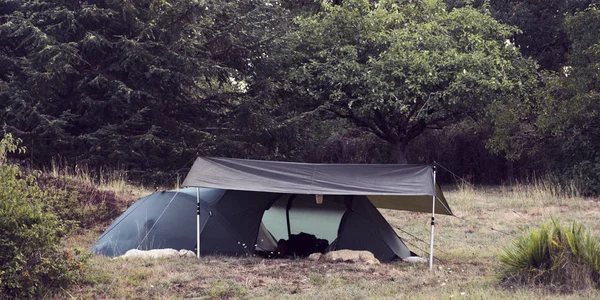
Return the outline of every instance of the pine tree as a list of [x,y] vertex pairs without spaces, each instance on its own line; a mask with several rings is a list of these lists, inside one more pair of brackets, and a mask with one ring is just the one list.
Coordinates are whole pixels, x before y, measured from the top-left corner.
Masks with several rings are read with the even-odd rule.
[[234,84],[235,80],[247,80],[256,67],[267,42],[265,30],[276,28],[272,23],[282,20],[274,17],[280,8],[263,1],[218,2],[153,0],[108,0],[92,1],[70,0],[0,0],[0,113],[0,118],[8,130],[23,139],[36,163],[46,163],[53,157],[60,156],[97,166],[107,165],[136,170],[173,170],[181,167],[197,154],[212,154],[218,145],[214,132],[204,130],[224,121],[239,102],[245,91]]

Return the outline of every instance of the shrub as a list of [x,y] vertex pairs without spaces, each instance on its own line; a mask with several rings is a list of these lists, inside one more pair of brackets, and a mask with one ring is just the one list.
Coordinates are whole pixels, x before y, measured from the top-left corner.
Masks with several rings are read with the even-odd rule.
[[500,255],[500,265],[499,274],[504,284],[509,285],[542,285],[561,292],[571,292],[582,289],[591,288],[598,288],[600,284],[600,245],[580,223],[575,222],[570,226],[565,226],[554,220],[531,230],[523,236],[516,239],[513,245],[505,248]]
[[37,185],[35,176],[31,174],[24,174],[18,167],[7,163],[6,156],[7,152],[25,151],[17,146],[20,141],[14,139],[8,133],[0,142],[0,210],[0,297],[17,298],[35,298],[47,295],[74,282],[81,274],[85,257],[76,251],[69,249],[60,249],[60,239],[68,230],[64,223],[54,214],[50,211],[45,203],[49,197],[55,197],[41,190]]

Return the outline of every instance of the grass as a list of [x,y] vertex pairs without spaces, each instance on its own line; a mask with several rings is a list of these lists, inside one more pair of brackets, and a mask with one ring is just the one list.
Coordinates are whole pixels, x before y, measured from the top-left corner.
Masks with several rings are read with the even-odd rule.
[[86,165],[72,165],[65,161],[56,159],[51,162],[51,167],[43,171],[43,173],[55,178],[61,178],[80,182],[84,184],[96,186],[100,190],[113,192],[118,195],[127,198],[134,197],[138,198],[149,194],[154,191],[146,187],[132,184],[127,176],[127,172],[122,170],[104,169],[93,170]]
[[[564,222],[580,221],[596,236],[600,231],[600,204],[597,199],[583,199],[575,190],[554,188],[548,181],[534,181],[527,183],[488,187],[459,186],[444,193],[457,217],[439,216],[436,220],[435,254],[441,261],[436,261],[434,270],[430,272],[427,265],[396,262],[374,266],[345,263],[326,263],[297,259],[266,260],[257,258],[238,258],[211,256],[198,259],[119,260],[93,256],[84,281],[60,297],[82,299],[98,298],[117,299],[176,299],[187,298],[210,299],[368,299],[459,299],[466,298],[489,299],[581,299],[600,298],[600,292],[591,288],[575,294],[563,294],[542,288],[527,288],[500,284],[498,277],[499,255],[503,247],[509,244],[526,230],[546,222],[553,217]],[[419,249],[428,250],[430,215],[382,209],[382,214],[396,228],[411,250],[425,256]],[[71,238],[67,242],[89,247],[102,231],[101,227]],[[403,230],[415,236],[406,235]]]

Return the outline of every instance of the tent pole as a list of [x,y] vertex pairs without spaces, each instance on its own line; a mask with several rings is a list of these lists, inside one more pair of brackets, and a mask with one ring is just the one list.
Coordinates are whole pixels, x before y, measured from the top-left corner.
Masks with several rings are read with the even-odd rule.
[[435,212],[436,194],[437,190],[436,189],[436,166],[434,165],[432,166],[433,170],[433,198],[432,207],[431,228],[431,232],[430,253],[429,266],[430,272],[433,268],[434,248],[434,236]]
[[290,196],[288,199],[288,201],[286,207],[286,218],[287,228],[288,240],[292,239],[291,238],[291,233],[290,218],[289,213],[291,206],[292,201],[295,196]]
[[196,217],[197,225],[197,241],[196,252],[197,258],[200,258],[200,194],[199,187],[197,187],[197,219]]

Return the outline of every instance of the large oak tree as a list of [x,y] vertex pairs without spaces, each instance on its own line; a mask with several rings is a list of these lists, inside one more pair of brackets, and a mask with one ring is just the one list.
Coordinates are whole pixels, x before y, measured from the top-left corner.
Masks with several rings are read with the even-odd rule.
[[285,39],[292,48],[291,54],[285,58],[290,68],[286,71],[283,86],[288,93],[285,97],[288,103],[299,112],[319,111],[331,116],[347,119],[355,125],[391,144],[395,152],[395,160],[400,163],[407,163],[405,150],[408,144],[427,129],[442,129],[467,117],[482,117],[490,104],[502,102],[507,99],[528,97],[528,87],[535,83],[535,67],[532,62],[523,58],[517,49],[508,40],[517,29],[498,22],[486,13],[467,7],[447,11],[443,1],[384,0],[375,2],[366,0],[346,0],[340,6],[324,2],[321,13],[297,20],[299,28]]

